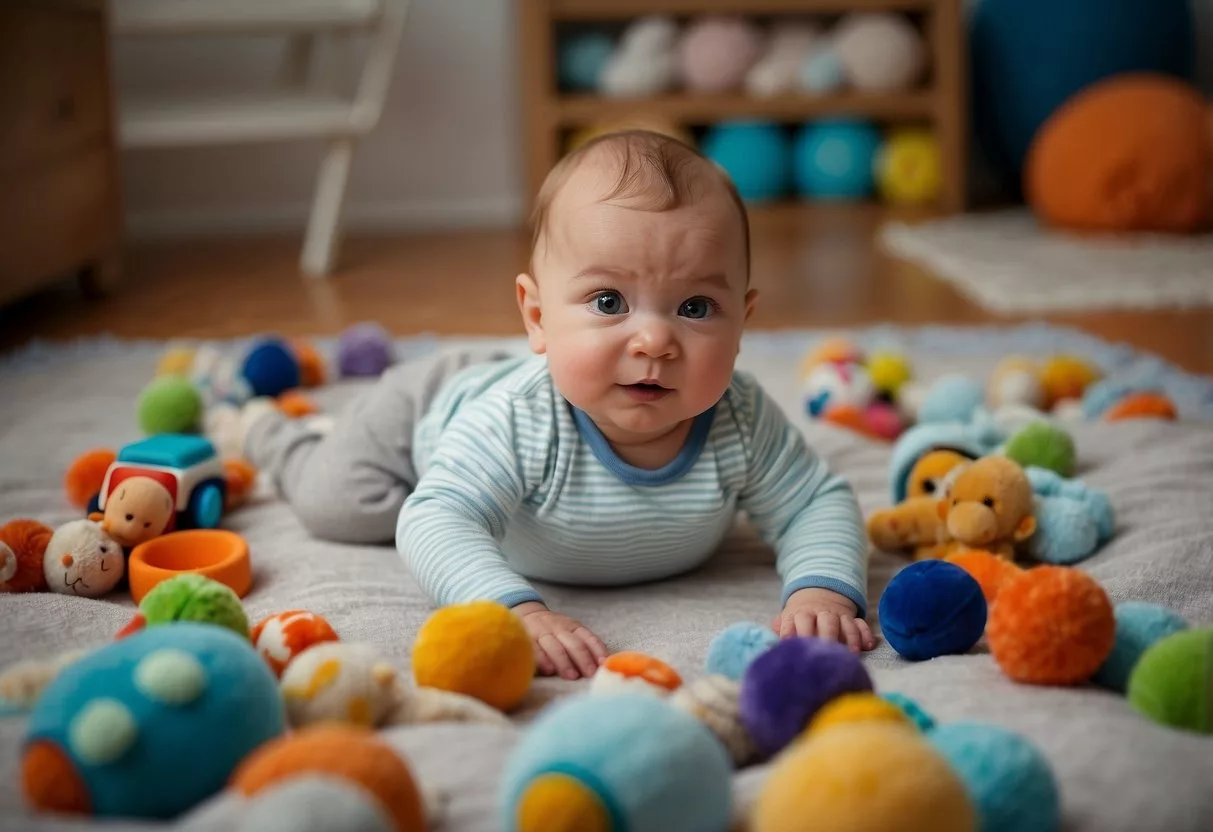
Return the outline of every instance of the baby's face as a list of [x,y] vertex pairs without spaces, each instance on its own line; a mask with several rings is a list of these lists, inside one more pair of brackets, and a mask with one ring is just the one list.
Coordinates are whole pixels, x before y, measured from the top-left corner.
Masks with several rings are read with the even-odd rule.
[[[722,183],[701,183],[694,199],[672,210],[657,212],[601,199],[610,189],[618,172],[587,161],[570,178],[552,203],[546,236],[535,253],[533,282],[525,275],[519,279],[520,298],[534,351],[547,354],[555,385],[572,404],[586,412],[613,443],[636,443],[658,438],[714,405],[727,389],[755,293],[748,290],[744,231],[738,211]],[[527,285],[538,291],[538,308],[528,314]]]

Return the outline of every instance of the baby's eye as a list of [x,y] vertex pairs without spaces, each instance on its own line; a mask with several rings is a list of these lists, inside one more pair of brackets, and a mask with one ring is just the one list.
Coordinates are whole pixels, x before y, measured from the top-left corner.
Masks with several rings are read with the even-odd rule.
[[595,311],[601,314],[608,315],[616,315],[621,314],[626,311],[626,305],[622,297],[619,293],[612,291],[606,291],[600,293],[594,297],[593,304]]
[[678,315],[692,319],[702,319],[708,317],[714,310],[714,305],[712,301],[706,298],[693,298],[684,302],[680,308]]

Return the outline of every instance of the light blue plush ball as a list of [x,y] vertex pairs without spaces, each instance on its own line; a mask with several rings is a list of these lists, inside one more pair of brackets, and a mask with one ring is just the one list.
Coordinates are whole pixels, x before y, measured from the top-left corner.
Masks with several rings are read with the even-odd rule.
[[614,51],[614,43],[610,36],[601,32],[584,32],[561,39],[558,46],[557,65],[558,78],[561,88],[570,91],[592,91],[597,89],[601,73]]
[[963,783],[981,819],[981,832],[1052,832],[1060,827],[1061,815],[1059,790],[1050,765],[1042,753],[1022,736],[995,725],[975,722],[959,722],[940,725],[927,735],[929,741],[950,764]]
[[1101,542],[1096,518],[1091,515],[1085,501],[1057,496],[1038,496],[1034,510],[1037,530],[1029,542],[1029,547],[1033,556],[1043,562],[1060,565],[1070,565],[1090,557],[1096,550]]
[[816,50],[804,62],[800,71],[801,86],[807,91],[817,93],[829,93],[841,88],[845,80],[845,69],[837,53],[831,50]]
[[1116,605],[1114,609],[1116,624],[1114,647],[1108,657],[1091,680],[1097,684],[1121,693],[1126,691],[1131,673],[1142,655],[1154,644],[1164,638],[1189,627],[1188,623],[1182,616],[1163,606],[1146,602],[1126,601]]
[[804,125],[797,133],[793,143],[793,174],[796,187],[801,195],[816,200],[855,200],[870,196],[874,188],[874,161],[882,143],[881,135],[875,127],[865,122],[848,119],[830,119]]
[[985,392],[981,384],[972,378],[960,375],[945,375],[932,384],[918,410],[917,417],[918,424],[952,422],[969,422],[975,410],[984,403]]
[[789,190],[791,170],[790,144],[782,126],[771,122],[741,120],[718,123],[709,128],[700,144],[701,152],[725,171],[734,184],[743,200],[752,203],[768,202],[782,197]]
[[928,713],[913,699],[898,692],[888,692],[881,695],[886,699],[899,707],[922,732],[926,733],[934,729],[936,724],[934,718]]
[[752,660],[778,643],[779,637],[770,627],[748,622],[738,622],[725,628],[710,642],[705,661],[705,669],[708,674],[719,674],[739,681]]
[[640,692],[611,695],[580,695],[567,698],[547,707],[533,722],[508,759],[499,794],[500,827],[507,832],[517,831],[516,810],[529,785],[542,774],[559,773],[574,777],[594,793],[606,807],[614,829],[632,832],[725,832],[729,827],[732,808],[732,764],[722,744],[698,719],[661,698]]

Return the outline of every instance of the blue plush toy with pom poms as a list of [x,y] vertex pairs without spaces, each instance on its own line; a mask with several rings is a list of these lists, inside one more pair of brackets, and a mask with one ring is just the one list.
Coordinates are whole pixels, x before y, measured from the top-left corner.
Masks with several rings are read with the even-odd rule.
[[710,642],[705,660],[705,673],[722,675],[734,680],[740,680],[751,662],[779,642],[779,637],[770,627],[748,622],[738,622],[725,628]]
[[966,653],[979,641],[985,630],[988,612],[986,600],[978,582],[961,567],[943,560],[924,560],[910,564],[897,573],[882,594],[879,606],[879,620],[882,633],[891,646],[903,657],[912,661],[920,661],[944,655]]

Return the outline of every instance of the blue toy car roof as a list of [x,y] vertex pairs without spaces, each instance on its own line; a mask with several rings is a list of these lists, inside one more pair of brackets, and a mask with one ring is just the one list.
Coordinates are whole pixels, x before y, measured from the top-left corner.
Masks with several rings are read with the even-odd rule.
[[127,445],[118,452],[117,460],[121,462],[137,463],[185,469],[206,461],[216,455],[213,444],[204,436],[180,434],[160,434]]

